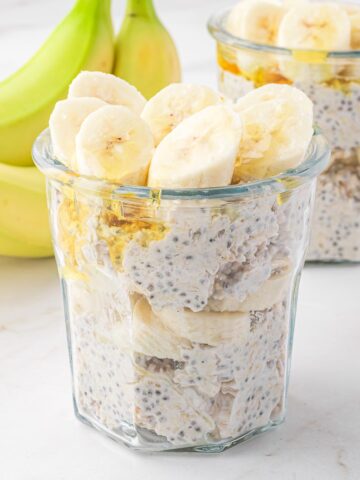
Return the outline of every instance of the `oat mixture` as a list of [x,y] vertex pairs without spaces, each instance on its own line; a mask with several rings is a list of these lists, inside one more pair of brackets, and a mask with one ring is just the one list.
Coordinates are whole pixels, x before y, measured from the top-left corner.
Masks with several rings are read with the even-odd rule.
[[[139,437],[158,436],[169,446],[199,445],[236,438],[255,429],[275,424],[283,419],[288,364],[289,334],[292,328],[291,295],[302,262],[303,232],[309,221],[311,197],[307,186],[296,190],[284,204],[275,196],[209,207],[204,202],[200,206],[145,209],[140,225],[137,217],[118,218],[111,203],[100,207],[84,196],[70,202],[60,191],[53,199],[54,203],[73,208],[73,226],[59,216],[58,220],[64,279],[69,308],[69,325],[71,333],[75,396],[79,414],[90,421],[101,425],[116,436],[136,429]],[[78,230],[77,221],[86,227],[76,241],[80,247],[74,251],[69,231],[73,228]],[[130,239],[121,222],[126,222],[133,233]],[[145,237],[157,235],[162,236],[146,245]]]

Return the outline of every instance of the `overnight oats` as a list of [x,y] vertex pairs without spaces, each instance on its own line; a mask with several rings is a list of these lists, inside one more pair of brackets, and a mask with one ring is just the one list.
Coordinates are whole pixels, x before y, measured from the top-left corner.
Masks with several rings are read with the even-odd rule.
[[305,94],[291,86],[268,85],[249,94],[237,106],[206,86],[171,84],[146,103],[133,87],[111,75],[84,72],[71,84],[68,99],[58,103],[50,119],[50,130],[41,134],[34,147],[34,160],[47,177],[54,246],[63,289],[73,381],[75,410],[78,418],[128,446],[147,451],[178,450],[217,452],[278,425],[284,420],[298,285],[305,254],[317,175],[325,168],[331,152],[322,136],[313,131],[312,104]]
[[243,0],[229,11],[215,16],[209,22],[210,31],[217,41],[217,51],[220,91],[235,100],[255,88],[271,83],[292,85],[302,90],[313,101],[315,122],[320,128],[332,147],[332,160],[325,172],[319,177],[311,233],[311,239],[307,259],[315,261],[360,261],[360,6],[344,4],[297,1],[280,3],[258,0]]

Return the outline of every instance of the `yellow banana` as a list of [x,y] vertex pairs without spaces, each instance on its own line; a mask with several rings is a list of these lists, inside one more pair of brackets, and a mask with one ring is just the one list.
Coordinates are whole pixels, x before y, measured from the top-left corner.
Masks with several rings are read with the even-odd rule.
[[0,255],[24,257],[45,257],[53,255],[46,202],[45,178],[35,167],[23,167],[0,164]]
[[173,40],[156,15],[152,0],[128,0],[125,18],[116,42],[116,56],[114,73],[137,87],[146,98],[150,98],[167,85],[181,80],[181,72],[179,58]]
[[77,0],[73,9],[54,31],[32,59],[19,70],[0,84],[0,162],[15,165],[32,165],[31,148],[36,136],[47,126],[50,113],[58,100],[66,96],[68,87],[75,76],[82,70],[97,70],[108,72],[112,70],[114,50],[114,43],[110,9],[111,0]]

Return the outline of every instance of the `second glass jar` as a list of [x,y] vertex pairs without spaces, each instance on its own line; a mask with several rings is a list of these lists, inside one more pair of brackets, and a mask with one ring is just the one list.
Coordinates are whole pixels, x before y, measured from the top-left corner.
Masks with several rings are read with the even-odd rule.
[[293,50],[257,44],[233,36],[224,28],[228,12],[224,12],[213,16],[209,23],[209,28],[217,43],[217,59],[219,71],[219,87],[224,94],[235,100],[249,91],[253,89],[269,83],[280,83],[294,85],[306,93],[314,103],[315,120],[332,147],[332,160],[326,171],[319,177],[316,196],[310,245],[307,257],[308,261],[341,262],[360,262],[360,51],[336,52],[305,50]]

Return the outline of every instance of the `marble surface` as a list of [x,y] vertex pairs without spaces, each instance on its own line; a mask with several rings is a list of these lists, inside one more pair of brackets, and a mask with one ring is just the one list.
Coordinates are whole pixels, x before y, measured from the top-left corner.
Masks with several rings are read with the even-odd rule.
[[[360,328],[360,301],[359,292],[360,266],[306,266],[301,284],[287,422],[278,430],[217,456],[207,456],[179,454],[145,455],[136,454],[101,436],[75,419],[72,409],[69,367],[59,284],[54,260],[21,260],[1,258],[0,263],[0,480],[153,480],[201,479],[211,480],[358,480],[360,476],[360,359],[359,350]],[[36,48],[71,4],[71,0],[0,0],[0,78],[4,77],[20,65]],[[164,21],[171,25],[182,57],[186,80],[216,84],[213,44],[204,27],[205,20],[213,10],[231,3],[226,0],[158,0]],[[114,9],[117,19],[121,13],[122,2],[115,2]]]

